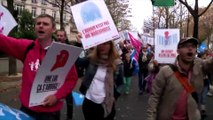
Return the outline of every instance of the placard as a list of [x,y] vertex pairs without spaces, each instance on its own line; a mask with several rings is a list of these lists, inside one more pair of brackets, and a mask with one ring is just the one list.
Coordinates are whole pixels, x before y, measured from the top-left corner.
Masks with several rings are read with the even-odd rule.
[[43,60],[41,65],[37,72],[31,91],[30,98],[29,106],[31,107],[33,106],[42,105],[42,103],[46,97],[50,95],[55,93],[63,84],[69,71],[73,65],[83,49],[74,46],[56,42],[53,42],[53,43],[49,49],[48,50],[44,59]]
[[104,1],[105,0],[89,0],[73,6],[72,5],[71,9],[74,19],[76,26],[78,30],[82,35],[82,44],[84,49],[87,49],[98,45],[105,42],[115,39],[119,38],[119,34],[110,14]]
[[159,64],[160,63],[174,63],[177,55],[177,45],[180,39],[179,34],[180,34],[179,29],[156,29],[155,32],[155,60],[157,60]]

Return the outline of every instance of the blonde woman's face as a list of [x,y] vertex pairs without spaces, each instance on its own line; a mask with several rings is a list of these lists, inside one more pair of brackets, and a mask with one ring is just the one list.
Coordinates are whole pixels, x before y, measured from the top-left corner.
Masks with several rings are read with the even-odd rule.
[[104,43],[103,43],[97,46],[97,51],[98,49],[99,54],[108,54],[111,48],[110,43],[108,42]]

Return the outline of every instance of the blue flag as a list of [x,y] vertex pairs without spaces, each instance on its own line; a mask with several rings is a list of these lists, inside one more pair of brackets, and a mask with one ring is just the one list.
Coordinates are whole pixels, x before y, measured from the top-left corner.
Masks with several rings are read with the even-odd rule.
[[0,103],[0,120],[35,120],[28,115],[21,111],[10,107],[6,105]]

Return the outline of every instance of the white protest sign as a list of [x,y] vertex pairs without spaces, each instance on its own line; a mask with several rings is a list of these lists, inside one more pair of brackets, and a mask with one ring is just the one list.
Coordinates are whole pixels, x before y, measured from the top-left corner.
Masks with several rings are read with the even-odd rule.
[[156,60],[160,63],[174,63],[175,61],[175,59],[177,55],[177,45],[180,39],[180,34],[179,29],[156,29],[155,32],[155,60]]
[[6,8],[1,5],[0,6],[0,34],[8,35],[11,30],[17,25],[17,23],[11,14]]
[[89,0],[73,6],[72,5],[71,9],[74,19],[76,26],[79,32],[82,33],[82,42],[84,49],[87,49],[116,38],[119,38],[119,35],[111,16],[104,1],[105,0]]
[[74,46],[68,45],[61,43],[53,42],[53,43],[49,49],[48,50],[44,59],[43,60],[41,65],[37,72],[35,79],[33,82],[33,85],[31,90],[29,106],[31,107],[34,106],[41,105],[45,98],[46,97],[52,94],[56,93],[56,92],[63,84],[69,71],[76,60],[83,49]]
[[142,43],[147,44],[154,45],[154,38],[147,34],[143,34],[141,35],[142,41]]

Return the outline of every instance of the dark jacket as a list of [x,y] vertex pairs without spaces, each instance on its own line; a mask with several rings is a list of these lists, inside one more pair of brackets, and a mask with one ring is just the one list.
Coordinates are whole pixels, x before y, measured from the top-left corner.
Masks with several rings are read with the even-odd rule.
[[[131,77],[133,74],[133,72],[136,66],[134,66],[136,65],[132,63],[135,61],[131,60],[130,61],[124,60],[124,77]],[[132,67],[131,68],[131,66],[132,66]]]
[[152,54],[150,53],[146,54],[147,60],[145,61],[142,60],[142,58],[145,54],[144,55],[141,51],[138,58],[139,68],[139,70],[142,71],[148,71],[148,65],[152,57]]
[[[98,65],[91,63],[88,59],[86,60],[81,60],[83,66],[84,65],[86,68],[87,66],[86,71],[86,72],[81,85],[80,88],[80,92],[85,95],[87,90],[90,86],[93,79],[97,71]],[[121,61],[119,64],[118,62],[116,69],[114,73],[114,96],[116,100],[120,95],[123,87],[123,64]]]

